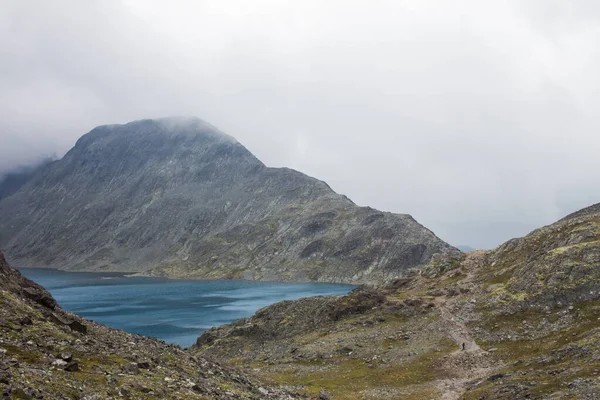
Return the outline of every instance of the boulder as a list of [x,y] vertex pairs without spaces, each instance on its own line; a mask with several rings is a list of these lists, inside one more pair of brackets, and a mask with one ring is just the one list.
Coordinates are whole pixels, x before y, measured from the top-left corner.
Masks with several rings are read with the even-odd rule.
[[65,367],[64,370],[68,372],[76,372],[80,371],[80,368],[78,363],[76,362],[72,362]]

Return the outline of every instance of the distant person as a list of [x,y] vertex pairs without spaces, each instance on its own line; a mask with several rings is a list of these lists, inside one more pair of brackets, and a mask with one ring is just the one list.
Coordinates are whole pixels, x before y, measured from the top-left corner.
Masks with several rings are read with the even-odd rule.
[[465,345],[466,345],[464,341],[462,344],[462,351],[465,351]]

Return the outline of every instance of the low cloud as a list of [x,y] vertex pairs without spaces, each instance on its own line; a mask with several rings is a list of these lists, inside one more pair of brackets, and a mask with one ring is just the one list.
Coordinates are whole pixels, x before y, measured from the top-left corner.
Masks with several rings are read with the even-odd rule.
[[0,171],[38,159],[43,154],[66,152],[81,135],[97,125],[173,115],[196,115],[238,139],[267,165],[292,167],[324,180],[359,204],[412,215],[450,243],[489,248],[600,200],[598,148],[600,89],[600,8],[596,1],[516,0],[503,2],[459,1],[307,1],[292,3],[272,0],[184,2],[136,1],[62,1],[46,2],[11,0],[3,2],[0,28]]

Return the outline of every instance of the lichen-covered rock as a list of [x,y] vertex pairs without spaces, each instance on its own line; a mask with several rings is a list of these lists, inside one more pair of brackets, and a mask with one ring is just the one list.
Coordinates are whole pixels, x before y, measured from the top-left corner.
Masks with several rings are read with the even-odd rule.
[[489,253],[488,262],[491,267],[488,271],[488,278],[498,285],[494,290],[495,294],[506,301],[525,308],[541,308],[563,304],[600,299],[600,291],[597,286],[600,281],[600,205],[595,205],[568,216],[553,224],[537,229],[525,237],[511,240]]
[[266,341],[281,341],[300,334],[314,331],[349,316],[363,313],[367,310],[379,307],[386,302],[386,297],[378,291],[360,288],[354,290],[348,296],[336,297],[318,296],[292,301],[283,301],[259,310],[252,318],[239,320],[231,324],[213,328],[203,333],[197,340],[196,347],[212,344],[222,339],[241,337],[244,343],[251,342],[255,345],[259,346]]

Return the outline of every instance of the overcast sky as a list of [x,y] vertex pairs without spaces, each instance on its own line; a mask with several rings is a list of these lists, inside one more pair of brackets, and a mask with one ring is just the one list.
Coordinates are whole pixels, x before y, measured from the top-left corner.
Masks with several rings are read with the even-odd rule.
[[323,180],[359,204],[394,212],[409,213],[451,244],[487,248],[551,222],[572,211],[600,201],[600,0],[474,0],[470,1],[378,0],[266,0],[154,1],[146,0],[50,1],[0,0],[0,172],[53,153],[62,156],[80,136],[98,125],[174,115],[195,115],[231,134],[269,166],[289,166]]

